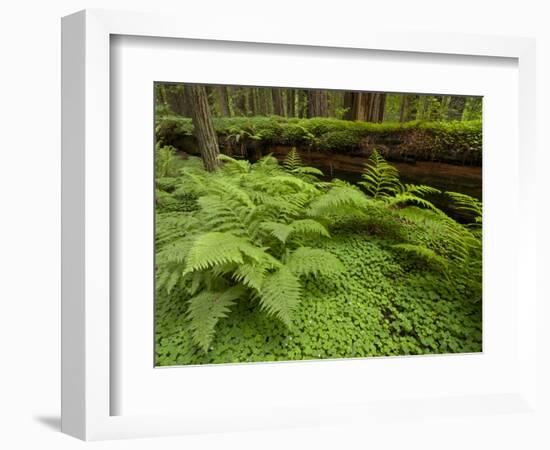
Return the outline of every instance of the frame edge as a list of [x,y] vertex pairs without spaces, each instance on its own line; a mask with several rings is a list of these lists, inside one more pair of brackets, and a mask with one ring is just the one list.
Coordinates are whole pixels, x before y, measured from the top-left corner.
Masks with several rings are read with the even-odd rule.
[[61,428],[62,432],[81,439],[86,439],[86,432],[85,321],[85,201],[85,91],[86,83],[85,70],[86,16],[84,10],[62,18],[61,25],[61,120],[62,124],[61,143],[61,209],[62,213],[61,222],[61,324]]

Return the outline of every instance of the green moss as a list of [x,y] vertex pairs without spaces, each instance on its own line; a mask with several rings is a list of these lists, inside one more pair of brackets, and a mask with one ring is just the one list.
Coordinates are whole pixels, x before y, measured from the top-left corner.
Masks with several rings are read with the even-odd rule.
[[[239,136],[239,142],[259,143],[265,146],[274,145],[305,145],[324,151],[335,153],[347,153],[361,150],[368,152],[370,147],[377,146],[386,147],[395,154],[406,153],[416,155],[419,160],[437,160],[477,164],[481,163],[482,143],[482,121],[383,123],[355,122],[330,118],[320,118],[306,119],[274,117],[250,117],[214,118],[214,125],[221,141],[226,141],[228,137]],[[192,135],[193,127],[190,119],[176,116],[159,116],[157,120],[157,139],[161,145],[172,145],[181,150],[195,150],[189,140]]]

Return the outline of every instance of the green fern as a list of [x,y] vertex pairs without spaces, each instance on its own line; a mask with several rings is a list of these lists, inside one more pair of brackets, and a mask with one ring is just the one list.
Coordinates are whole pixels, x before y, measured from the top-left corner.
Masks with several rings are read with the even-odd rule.
[[318,169],[313,167],[309,167],[304,165],[300,156],[298,152],[294,146],[287,154],[283,162],[283,167],[289,172],[302,178],[306,178],[310,180],[314,180],[316,178],[310,178],[307,176],[313,176],[315,177],[324,175],[322,171]]
[[220,319],[226,317],[235,301],[244,294],[244,290],[240,286],[236,286],[223,291],[209,291],[205,290],[190,299],[188,308],[187,317],[189,321],[189,326],[194,341],[203,351],[207,351],[213,338],[216,326]]
[[287,154],[283,162],[283,165],[288,172],[293,172],[302,167],[303,165],[301,158],[298,152],[294,146]]
[[334,186],[324,195],[319,197],[312,202],[308,211],[308,214],[313,217],[321,217],[332,214],[337,213],[338,209],[345,207],[349,207],[360,210],[368,206],[369,205],[369,201],[365,195],[357,189],[346,186]]
[[424,246],[404,243],[400,244],[396,244],[391,247],[409,253],[413,254],[420,259],[446,272],[448,268],[448,263],[446,259],[438,254],[434,251]]
[[299,247],[289,256],[286,264],[290,270],[298,276],[305,276],[309,275],[318,276],[331,276],[344,271],[344,267],[340,260],[330,253],[324,250],[320,249],[305,247]]
[[259,295],[259,299],[261,307],[265,312],[278,318],[289,328],[292,324],[292,319],[293,313],[297,307],[301,298],[301,293],[302,287],[300,281],[291,271],[288,267],[282,266],[279,270],[268,275],[263,282]]
[[289,236],[298,235],[312,235],[322,237],[330,237],[328,230],[320,223],[312,219],[301,219],[288,224],[273,222],[264,222],[260,225],[268,231],[281,242],[285,245]]
[[[332,235],[346,229],[353,233],[383,234],[390,237],[395,252],[406,253],[426,262],[429,268],[452,276],[462,284],[470,283],[473,289],[480,289],[481,259],[481,241],[476,232],[453,221],[424,198],[439,191],[429,187],[401,184],[396,171],[377,154],[373,155],[362,184],[365,191],[344,181],[320,182],[316,177],[316,170],[304,167],[296,151],[281,165],[270,155],[255,163],[222,156],[223,168],[213,172],[206,172],[198,160],[191,158],[185,162],[181,175],[170,182],[170,192],[162,191],[175,199],[194,196],[194,207],[188,211],[167,212],[158,205],[156,239],[157,289],[165,295],[188,302],[187,318],[193,342],[205,353],[213,342],[218,322],[231,312],[232,305],[239,298],[249,308],[257,308],[290,327],[303,295],[304,287],[310,277],[334,280],[343,269],[342,262],[331,253],[321,249]],[[459,197],[456,202],[466,208],[473,208]]]
[[363,181],[359,182],[365,189],[370,196],[376,199],[395,195],[401,191],[402,187],[397,169],[386,162],[384,158],[374,149],[365,165],[362,175]]
[[454,205],[457,210],[465,212],[473,216],[474,222],[477,226],[482,226],[482,202],[472,197],[465,194],[454,192],[445,192],[446,195],[450,197],[453,201]]

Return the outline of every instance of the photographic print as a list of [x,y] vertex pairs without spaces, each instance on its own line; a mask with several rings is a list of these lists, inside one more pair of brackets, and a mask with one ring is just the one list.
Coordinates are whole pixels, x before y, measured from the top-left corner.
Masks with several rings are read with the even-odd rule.
[[193,84],[158,82],[154,84],[155,118],[155,365],[162,366],[309,360],[482,352],[482,98],[471,96]]

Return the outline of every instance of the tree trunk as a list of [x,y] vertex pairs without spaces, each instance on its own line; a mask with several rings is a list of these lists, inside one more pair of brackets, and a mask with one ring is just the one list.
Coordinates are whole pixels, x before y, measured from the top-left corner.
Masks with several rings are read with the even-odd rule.
[[354,120],[352,116],[353,101],[354,93],[347,90],[344,94],[344,102],[343,106],[345,111],[343,117],[343,119],[348,120]]
[[247,91],[248,112],[248,114],[252,116],[256,115],[257,111],[257,106],[255,103],[255,89],[250,87]]
[[405,122],[407,110],[408,110],[408,96],[405,94],[401,96],[400,111],[400,117],[399,121],[401,122]]
[[231,87],[230,90],[231,95],[234,107],[234,114],[243,116],[247,114],[246,107],[246,93],[242,87]]
[[298,98],[298,116],[299,118],[303,118],[307,117],[308,105],[307,107],[308,99],[308,91],[306,90],[298,90],[298,94],[297,92]]
[[287,115],[290,117],[295,117],[296,115],[296,93],[294,89],[289,89],[286,91],[287,99]]
[[200,85],[190,85],[185,87],[187,102],[190,107],[191,115],[194,128],[194,134],[197,139],[204,166],[207,171],[212,171],[219,167],[220,163],[218,159],[219,153],[220,155],[217,139],[212,120],[207,94],[204,86]]
[[373,104],[372,113],[369,119],[370,122],[374,122],[379,123],[383,122],[385,112],[386,94],[378,93],[373,94]]
[[361,92],[351,92],[351,120],[360,121],[367,121],[369,116],[370,104],[370,94]]
[[262,101],[264,112],[265,115],[269,115],[273,114],[273,104],[271,90],[268,88],[263,88],[262,90],[261,88]]
[[261,99],[261,94],[260,94],[263,89],[261,88],[255,88],[253,94],[254,98],[255,112],[257,115],[261,115],[265,114],[263,111],[263,107]]
[[323,90],[309,90],[308,93],[308,117],[328,117],[328,101],[327,92]]
[[461,120],[463,115],[464,110],[466,105],[466,101],[467,97],[461,96],[451,96],[448,107],[447,114],[448,119],[453,120]]
[[229,102],[227,88],[226,86],[220,86],[219,88],[219,92],[220,106],[221,112],[220,110],[221,115],[228,117],[230,116]]
[[280,116],[285,116],[284,105],[281,90],[277,88],[273,88],[272,90],[272,94],[274,110],[274,114]]

